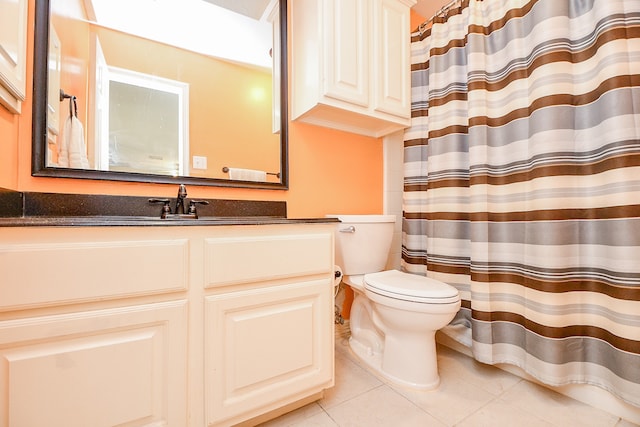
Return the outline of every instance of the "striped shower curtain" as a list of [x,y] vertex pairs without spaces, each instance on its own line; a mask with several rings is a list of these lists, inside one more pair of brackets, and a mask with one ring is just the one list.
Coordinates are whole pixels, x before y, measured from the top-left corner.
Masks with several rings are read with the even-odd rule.
[[447,282],[460,290],[464,306],[445,332],[470,347],[475,358],[483,363],[513,363],[546,384],[587,383],[603,387],[627,402],[640,407],[640,0],[462,0],[462,5],[433,20],[433,26],[412,33],[412,125],[405,133],[405,175],[403,241],[403,269]]

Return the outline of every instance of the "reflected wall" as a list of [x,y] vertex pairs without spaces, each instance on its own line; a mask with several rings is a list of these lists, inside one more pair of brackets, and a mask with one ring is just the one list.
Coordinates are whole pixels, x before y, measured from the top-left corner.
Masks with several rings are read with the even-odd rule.
[[[87,23],[54,15],[52,23],[60,39],[62,50],[60,89],[77,97],[79,120],[87,124],[86,138],[91,167],[97,167],[94,162],[97,136],[92,130],[96,128],[96,118],[91,110],[92,102],[89,90],[92,86],[91,65],[89,58],[96,53],[91,41],[94,36],[99,41],[107,65],[187,83],[189,87],[189,109],[188,120],[190,156],[205,157],[207,161],[207,169],[189,168],[191,176],[215,178],[226,178],[227,174],[222,171],[223,167],[239,167],[280,172],[280,136],[271,132],[272,120],[271,70],[232,63]],[[70,114],[66,99],[60,107],[61,118]],[[55,163],[57,148],[50,142],[50,147]],[[65,137],[61,126],[59,138]]]

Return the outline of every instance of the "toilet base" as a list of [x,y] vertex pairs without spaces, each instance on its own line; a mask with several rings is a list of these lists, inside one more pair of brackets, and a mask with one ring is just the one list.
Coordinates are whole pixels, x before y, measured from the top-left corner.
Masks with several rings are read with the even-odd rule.
[[398,385],[410,388],[416,390],[426,391],[435,389],[439,386],[440,380],[436,374],[435,381],[427,383],[416,383],[407,381],[396,377],[386,372],[382,369],[383,361],[383,349],[378,350],[371,347],[356,340],[352,336],[349,340],[349,345],[354,354],[371,370],[375,373],[392,382]]

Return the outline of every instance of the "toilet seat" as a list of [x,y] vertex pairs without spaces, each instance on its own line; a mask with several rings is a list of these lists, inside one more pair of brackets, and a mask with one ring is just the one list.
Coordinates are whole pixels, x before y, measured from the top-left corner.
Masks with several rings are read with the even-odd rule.
[[411,302],[429,304],[449,304],[458,302],[460,299],[459,294],[457,289],[443,282],[415,274],[406,273],[395,270],[389,270],[376,273],[364,274],[364,288],[379,295],[395,299]]

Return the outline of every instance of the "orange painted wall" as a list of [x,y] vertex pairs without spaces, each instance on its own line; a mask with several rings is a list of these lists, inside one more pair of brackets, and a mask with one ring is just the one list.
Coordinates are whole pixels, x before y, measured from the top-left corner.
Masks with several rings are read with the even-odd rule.
[[[315,217],[330,213],[382,213],[383,171],[382,140],[313,126],[292,121],[290,125],[289,156],[290,180],[290,190],[268,190],[236,189],[196,186],[189,186],[189,197],[208,198],[264,200],[285,200],[287,204],[289,217]],[[28,72],[27,87],[27,99],[23,104],[23,113],[17,117],[0,107],[0,187],[14,190],[67,193],[155,196],[175,196],[176,185],[117,182],[31,177],[31,99],[32,73]],[[35,0],[29,0],[28,53],[27,71],[33,67],[33,16]]]
[[426,18],[419,14],[411,10],[410,19],[410,27],[412,32],[415,29],[426,20]]
[[[12,114],[4,107],[0,105],[0,188],[17,188],[18,182],[18,170],[17,166],[18,160],[18,146],[17,142],[20,138],[19,132],[20,128],[20,116]],[[29,107],[23,105],[23,111]]]

